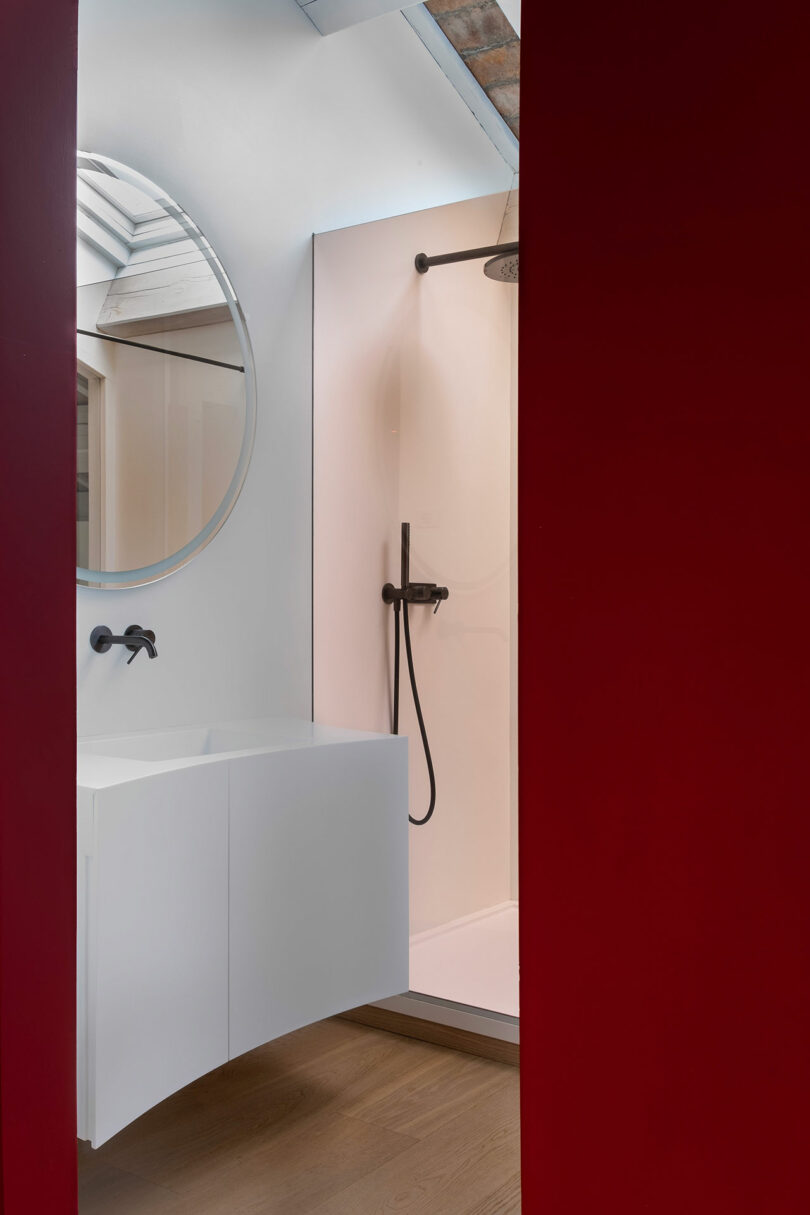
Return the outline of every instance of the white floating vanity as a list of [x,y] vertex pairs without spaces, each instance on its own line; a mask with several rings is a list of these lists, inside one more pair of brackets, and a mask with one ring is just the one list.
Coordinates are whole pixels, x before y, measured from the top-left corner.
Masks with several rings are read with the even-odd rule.
[[291,719],[270,719],[84,740],[78,747],[78,1135],[98,1146],[165,1097],[224,1062],[289,1031],[357,1005],[398,994],[408,989],[408,852],[407,741],[403,738],[335,729]]

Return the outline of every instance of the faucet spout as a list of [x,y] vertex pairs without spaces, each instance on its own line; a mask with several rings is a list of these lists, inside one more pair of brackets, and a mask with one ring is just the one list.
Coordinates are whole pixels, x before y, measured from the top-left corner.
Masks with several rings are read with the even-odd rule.
[[158,653],[155,643],[155,633],[151,630],[136,630],[136,626],[130,626],[125,633],[127,648],[133,651],[132,655],[128,661],[127,666],[134,660],[141,648],[145,649],[149,658],[153,659],[157,657]]

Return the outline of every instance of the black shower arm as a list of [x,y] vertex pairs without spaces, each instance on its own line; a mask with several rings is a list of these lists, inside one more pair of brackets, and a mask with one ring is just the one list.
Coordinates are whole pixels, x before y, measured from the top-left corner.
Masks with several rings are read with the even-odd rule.
[[464,261],[482,259],[502,255],[517,254],[519,249],[519,241],[497,245],[461,251],[454,253],[430,257],[423,253],[416,254],[415,265],[417,271],[421,274],[427,273],[431,266],[450,264]]

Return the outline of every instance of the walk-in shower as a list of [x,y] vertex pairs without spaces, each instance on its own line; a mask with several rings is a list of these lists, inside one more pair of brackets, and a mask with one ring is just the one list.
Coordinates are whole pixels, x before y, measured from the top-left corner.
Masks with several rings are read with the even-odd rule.
[[[409,737],[410,991],[386,1007],[515,1043],[518,1031],[517,868],[517,585],[516,410],[517,296],[505,271],[495,282],[481,273],[485,262],[519,257],[516,234],[504,221],[514,194],[504,193],[316,236],[314,244],[314,713],[316,721]],[[424,249],[427,274],[415,271],[415,251]]]

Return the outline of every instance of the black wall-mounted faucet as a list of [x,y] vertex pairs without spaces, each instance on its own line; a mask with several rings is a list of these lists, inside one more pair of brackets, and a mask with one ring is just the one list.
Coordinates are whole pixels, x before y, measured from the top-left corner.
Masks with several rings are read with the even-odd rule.
[[130,625],[123,636],[113,635],[111,630],[106,626],[96,626],[92,631],[90,637],[90,644],[93,650],[98,653],[105,653],[117,644],[126,646],[133,653],[126,665],[130,665],[141,649],[145,649],[150,659],[156,658],[158,653],[155,643],[155,632],[143,629],[138,625]]

